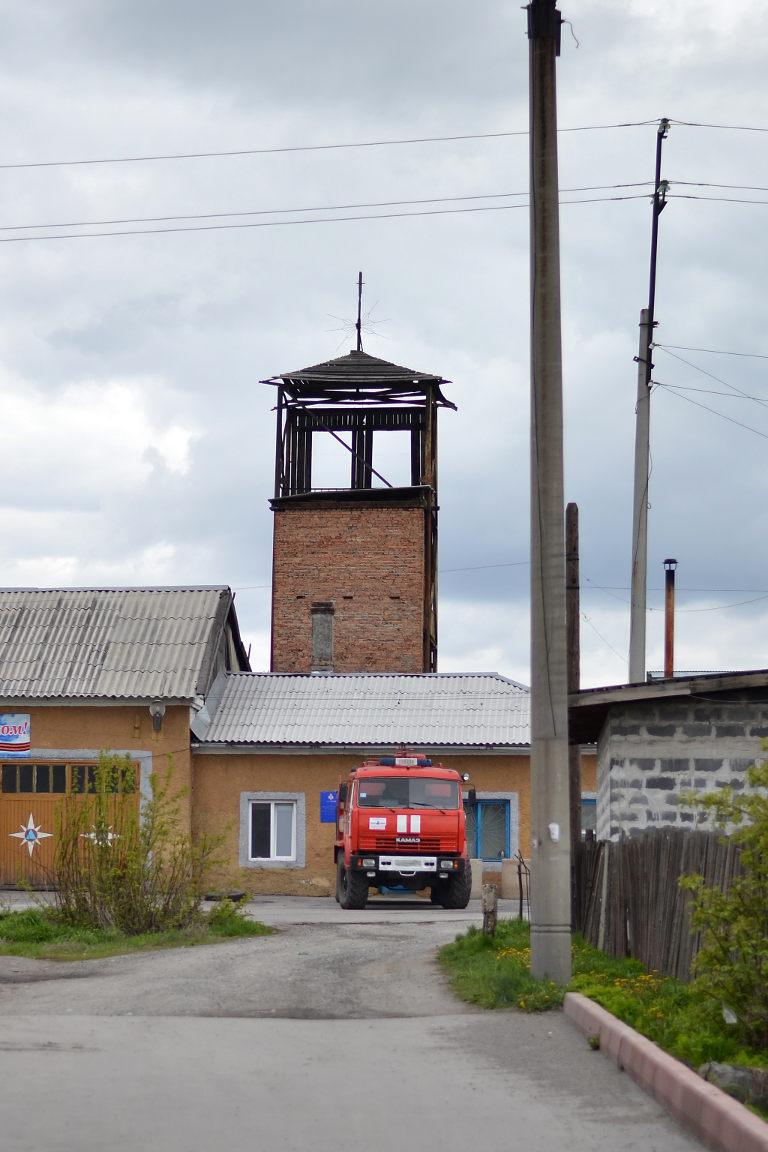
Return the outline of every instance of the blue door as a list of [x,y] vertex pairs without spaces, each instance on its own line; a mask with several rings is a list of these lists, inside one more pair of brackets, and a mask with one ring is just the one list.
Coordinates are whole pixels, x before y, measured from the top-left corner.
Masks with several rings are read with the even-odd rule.
[[510,808],[508,800],[478,799],[475,805],[466,805],[466,826],[468,850],[470,857],[478,859],[489,860],[509,859],[510,855]]

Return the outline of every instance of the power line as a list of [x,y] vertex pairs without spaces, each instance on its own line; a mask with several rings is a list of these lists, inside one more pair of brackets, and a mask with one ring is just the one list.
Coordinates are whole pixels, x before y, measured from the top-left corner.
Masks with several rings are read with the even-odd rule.
[[689,403],[713,414],[720,418],[754,434],[764,439],[768,439],[768,434],[761,432],[753,427],[737,420],[717,411],[698,401],[697,401],[677,390],[674,385],[664,385],[657,381],[657,385],[666,391],[677,395]]
[[[472,133],[442,136],[375,140],[309,145],[301,145],[175,153],[144,154],[129,156],[95,157],[63,160],[24,161],[0,163],[0,170],[17,170],[41,168],[89,166],[116,164],[151,163],[184,160],[231,158],[247,156],[284,154],[398,146],[435,143],[498,139],[529,136],[528,129],[489,133]],[[656,118],[642,121],[625,122],[557,128],[558,134],[612,130],[656,125],[660,121]],[[740,125],[722,125],[683,121],[670,118],[669,123],[680,126],[750,132],[768,132],[768,128]],[[726,185],[712,185],[716,187],[729,187]]]
[[[290,215],[294,216],[310,212],[336,212],[360,209],[416,206],[420,205],[514,198],[528,196],[528,190],[518,192],[478,194],[331,205],[296,208],[256,209],[142,217],[39,223],[0,226],[0,232],[38,231],[43,229],[101,227],[110,227],[119,225],[173,223],[206,220],[222,220],[258,216]],[[284,226],[293,223],[328,223],[337,218],[306,221],[269,221],[263,224],[251,223],[236,225],[201,226],[197,228],[166,228],[140,229],[90,234],[97,238],[125,235],[146,235],[179,231],[197,231],[239,227]],[[648,181],[560,189],[562,195],[574,195],[581,192],[608,191],[647,187]],[[644,194],[628,196],[598,197],[577,200],[561,201],[561,207],[576,205],[645,198]],[[0,238],[0,242],[15,242],[34,239],[77,239],[81,234],[59,234],[42,237],[20,237]],[[394,215],[401,216],[441,214],[451,211],[447,209],[440,212],[383,214],[338,219],[386,219]],[[768,202],[717,197],[699,197],[682,195],[678,198],[761,204]],[[487,210],[529,206],[525,204],[488,206]],[[656,345],[654,347],[669,348],[674,346]]]
[[673,351],[666,349],[668,355],[669,355],[704,375],[718,383],[730,389],[743,398],[752,400],[765,405],[766,401],[749,395],[734,385],[723,379],[678,355]]
[[450,573],[476,571],[483,570],[524,566],[530,566],[530,560],[523,560],[525,561],[506,562],[484,565],[480,565],[458,568],[449,569],[439,568],[439,576]]
[[675,185],[704,188],[711,188],[735,190],[768,192],[768,187],[764,186],[748,186],[694,181],[676,180],[672,180],[668,183]]
[[740,352],[685,346],[678,346],[656,343],[652,346],[666,351],[671,349],[683,351],[688,351],[712,354],[717,355],[721,355],[762,359],[768,359],[768,354]]
[[[141,223],[154,223],[235,218],[248,216],[291,215],[309,212],[332,212],[359,209],[405,206],[525,197],[529,196],[529,189],[525,191],[493,194],[477,194],[416,199],[315,206],[298,208],[259,209],[148,217],[56,222],[0,226],[0,232],[36,230],[47,228],[71,228],[112,226]],[[631,184],[620,184],[562,189],[562,194],[573,194],[592,191],[607,191],[645,186],[648,182],[638,182]]]
[[659,385],[662,387],[666,387],[676,392],[693,392],[711,396],[721,397],[731,399],[741,398],[762,405],[768,404],[764,398],[739,392],[735,397],[732,391],[730,392],[721,391],[709,388],[680,385],[677,384],[673,385]]
[[[449,208],[410,212],[397,212],[330,217],[314,217],[302,219],[243,222],[239,223],[196,225],[189,227],[180,226],[148,229],[129,229],[116,231],[68,233],[54,233],[38,235],[0,237],[0,244],[20,243],[34,241],[82,239],[211,231],[233,230],[372,220],[378,220],[513,210],[519,208],[528,208],[527,203],[464,208]],[[596,197],[563,202],[561,206],[614,202],[648,198],[644,195]]]
[[[382,147],[445,142],[455,142],[528,136],[530,132],[526,129],[516,131],[383,140],[310,145],[282,146],[265,148],[156,154],[116,157],[102,157],[71,160],[33,161],[9,163],[0,163],[0,169],[5,170],[153,162],[178,160],[207,159],[303,152]],[[591,125],[557,129],[563,133],[605,130],[633,127],[647,126],[657,121],[646,121],[599,125]]]
[[672,191],[667,193],[667,199],[684,199],[705,202],[731,203],[738,204],[748,204],[760,206],[768,205],[768,201],[762,200],[752,200],[743,198],[729,197],[704,196],[682,193],[677,193]]
[[670,123],[682,126],[723,130],[753,132],[768,132],[768,128],[760,127],[737,125],[729,125],[682,121],[670,118]]
[[589,617],[583,612],[581,612],[581,617],[584,622],[589,625],[601,641],[616,656],[621,660],[625,661],[626,657],[615,649],[610,643],[600,632]]
[[[676,607],[676,612],[684,613],[688,614],[693,613],[698,613],[720,611],[752,604],[768,599],[768,593],[746,600],[725,605],[717,605],[709,607],[699,608],[682,608]],[[664,611],[660,608],[651,610],[655,611]]]

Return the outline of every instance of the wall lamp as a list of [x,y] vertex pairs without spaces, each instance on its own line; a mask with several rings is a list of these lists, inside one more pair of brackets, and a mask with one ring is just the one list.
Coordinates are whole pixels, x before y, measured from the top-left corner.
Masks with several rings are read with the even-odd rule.
[[152,718],[154,731],[159,732],[162,727],[162,722],[166,709],[165,703],[160,699],[153,699],[149,705],[149,712]]

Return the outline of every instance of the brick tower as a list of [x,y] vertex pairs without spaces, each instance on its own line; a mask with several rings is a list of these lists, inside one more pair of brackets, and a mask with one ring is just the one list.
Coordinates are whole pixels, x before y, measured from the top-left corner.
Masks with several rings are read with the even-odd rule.
[[271,666],[273,672],[309,673],[315,671],[417,673],[437,670],[437,408],[454,406],[442,394],[443,379],[394,365],[358,350],[336,359],[262,382],[277,386],[277,433],[274,511]]

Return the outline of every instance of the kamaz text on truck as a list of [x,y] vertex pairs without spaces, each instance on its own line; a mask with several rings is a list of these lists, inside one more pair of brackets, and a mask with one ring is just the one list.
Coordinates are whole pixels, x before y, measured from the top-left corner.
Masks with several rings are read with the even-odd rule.
[[393,888],[416,892],[429,889],[432,902],[448,908],[465,908],[471,893],[471,872],[466,846],[465,815],[462,800],[462,777],[455,771],[433,763],[429,758],[402,750],[395,755],[367,761],[352,770],[338,788],[336,839],[334,850],[337,871],[336,898],[344,910],[364,908],[370,888]]

